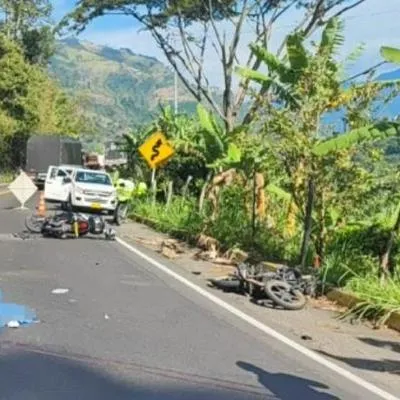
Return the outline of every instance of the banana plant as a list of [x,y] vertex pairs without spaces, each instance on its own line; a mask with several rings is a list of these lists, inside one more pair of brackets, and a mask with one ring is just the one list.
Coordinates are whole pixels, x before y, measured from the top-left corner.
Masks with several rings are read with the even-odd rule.
[[319,158],[328,155],[333,152],[337,151],[346,150],[355,145],[358,145],[364,142],[371,142],[380,140],[397,135],[399,130],[399,125],[397,122],[383,121],[371,125],[352,130],[346,133],[324,140],[316,142],[312,148],[312,153]]
[[[304,37],[301,32],[295,32],[287,37],[286,44],[286,55],[282,60],[260,45],[251,44],[250,48],[252,52],[267,68],[268,72],[267,74],[240,66],[236,67],[236,72],[241,76],[261,85],[264,93],[271,92],[278,98],[280,102],[293,109],[299,108],[302,102],[302,97],[300,93],[296,93],[293,89],[296,84],[302,77],[306,69],[310,67],[311,56],[306,49],[304,45]],[[344,27],[340,19],[332,18],[327,24],[322,34],[321,40],[314,57],[324,57],[331,59],[336,53],[337,48],[343,43],[344,39],[342,32]],[[335,62],[326,63],[326,76],[334,75],[337,71],[337,66]],[[334,87],[331,92],[336,92],[338,88]]]
[[381,55],[384,59],[386,61],[391,63],[400,64],[400,49],[387,46],[382,46],[380,50]]
[[200,140],[200,144],[209,168],[215,171],[221,171],[222,169],[237,166],[240,162],[242,157],[242,153],[239,147],[234,143],[235,131],[228,135],[225,129],[215,118],[212,113],[207,110],[200,102],[197,107],[197,113],[202,133],[202,137]]

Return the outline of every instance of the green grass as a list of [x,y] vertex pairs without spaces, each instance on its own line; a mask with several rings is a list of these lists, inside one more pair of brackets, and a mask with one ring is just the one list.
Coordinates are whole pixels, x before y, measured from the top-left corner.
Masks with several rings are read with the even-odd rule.
[[[210,208],[205,206],[206,212],[202,215],[197,211],[197,199],[187,199],[177,196],[173,198],[169,207],[162,203],[157,202],[153,204],[150,198],[139,200],[135,200],[133,212],[137,215],[148,219],[153,222],[152,226],[161,231],[167,233],[184,232],[183,238],[193,237],[199,233],[203,232],[217,239],[224,248],[231,248],[238,247],[253,254],[261,254],[264,260],[276,261],[293,259],[298,255],[299,241],[297,237],[291,241],[285,240],[279,232],[279,227],[272,228],[265,225],[258,225],[254,239],[252,236],[250,211],[245,207],[244,193],[239,188],[224,191],[220,199],[219,211],[214,221],[210,220]],[[339,287],[346,292],[353,294],[360,300],[358,304],[340,316],[343,318],[362,319],[367,318],[373,320],[377,326],[384,324],[393,312],[400,311],[400,277],[391,279],[381,283],[378,272],[378,259],[372,252],[366,254],[359,242],[364,240],[364,236],[350,235],[346,240],[335,241],[329,248],[320,276],[324,292],[333,287]]]
[[375,273],[368,276],[358,276],[350,279],[344,287],[344,291],[355,295],[360,301],[357,305],[342,315],[342,319],[349,316],[358,320],[366,318],[373,320],[376,326],[382,326],[394,312],[400,312],[400,278],[388,279],[382,282]]
[[151,225],[162,232],[169,233],[182,232],[186,238],[192,238],[202,232],[218,240],[224,249],[239,248],[265,260],[282,262],[286,259],[291,260],[297,256],[298,243],[282,238],[277,230],[270,228],[266,222],[257,225],[254,237],[252,231],[251,215],[245,204],[245,194],[242,188],[229,188],[222,193],[219,204],[219,210],[214,221],[211,217],[210,204],[206,203],[202,215],[198,211],[198,200],[194,198],[186,199],[175,195],[168,208],[164,203],[157,202],[153,204],[150,198],[133,201],[133,212],[136,216],[148,219]]
[[11,183],[15,178],[15,174],[12,172],[1,172],[0,175],[0,184]]
[[194,200],[177,197],[173,199],[168,207],[164,204],[156,202],[154,205],[149,199],[135,200],[134,204],[133,213],[142,217],[148,218],[156,223],[158,229],[164,232],[169,233],[177,230],[187,232],[188,234],[195,235],[200,232],[203,220],[196,210]]

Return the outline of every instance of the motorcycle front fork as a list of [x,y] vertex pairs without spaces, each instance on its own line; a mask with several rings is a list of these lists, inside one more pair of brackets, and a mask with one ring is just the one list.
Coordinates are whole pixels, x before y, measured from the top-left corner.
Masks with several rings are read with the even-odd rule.
[[73,229],[75,238],[79,238],[79,226],[77,217],[74,214],[73,225]]

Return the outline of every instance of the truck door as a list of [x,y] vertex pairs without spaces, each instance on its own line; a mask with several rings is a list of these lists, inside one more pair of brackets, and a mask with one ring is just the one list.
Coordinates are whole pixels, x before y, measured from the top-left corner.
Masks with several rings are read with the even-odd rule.
[[67,201],[69,194],[70,184],[65,182],[64,183],[64,178],[70,175],[65,171],[65,170],[56,166],[50,166],[48,170],[45,182],[44,196],[46,200],[51,200],[56,201],[63,202]]

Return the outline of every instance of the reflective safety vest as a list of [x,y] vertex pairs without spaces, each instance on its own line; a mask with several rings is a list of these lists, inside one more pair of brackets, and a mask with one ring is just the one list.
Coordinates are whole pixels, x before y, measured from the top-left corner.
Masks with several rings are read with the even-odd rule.
[[133,197],[135,190],[135,186],[134,181],[120,178],[116,181],[115,185],[117,194],[118,201],[123,202],[123,201],[127,201]]
[[140,196],[141,196],[147,193],[147,186],[145,182],[140,182],[137,186],[135,190],[135,195]]

